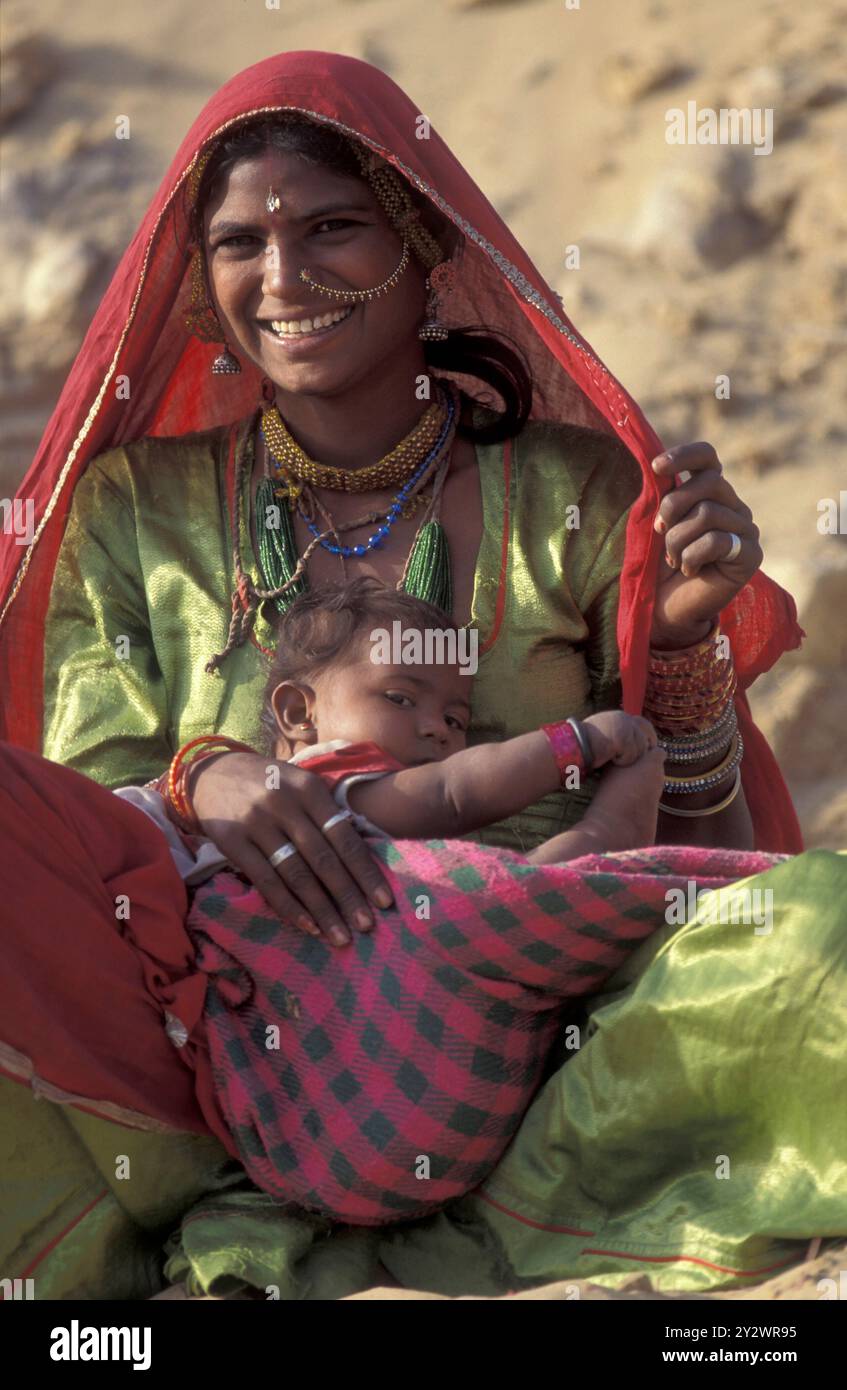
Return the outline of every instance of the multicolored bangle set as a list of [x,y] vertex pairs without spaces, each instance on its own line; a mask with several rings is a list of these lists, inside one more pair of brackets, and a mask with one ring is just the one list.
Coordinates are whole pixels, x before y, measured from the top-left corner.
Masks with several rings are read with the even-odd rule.
[[745,751],[733,703],[737,680],[730,651],[721,655],[720,624],[716,621],[710,633],[699,643],[683,650],[664,652],[651,648],[648,663],[648,680],[642,714],[655,726],[660,746],[666,751],[666,765],[682,765],[723,753],[722,760],[717,766],[699,774],[675,776],[665,775],[664,793],[673,796],[711,791],[735,773],[735,783],[729,795],[715,805],[695,810],[685,810],[660,802],[660,809],[672,815],[696,816],[713,814],[731,804],[741,787],[740,764]]

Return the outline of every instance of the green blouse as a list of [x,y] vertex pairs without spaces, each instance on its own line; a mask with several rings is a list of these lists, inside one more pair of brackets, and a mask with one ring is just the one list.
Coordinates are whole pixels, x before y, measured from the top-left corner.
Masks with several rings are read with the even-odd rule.
[[[90,463],[75,490],[51,592],[45,643],[45,756],[74,768],[110,788],[143,783],[160,774],[178,747],[197,735],[220,732],[263,749],[260,720],[267,661],[252,642],[233,650],[213,676],[204,671],[205,662],[225,645],[234,580],[225,475],[231,429],[238,449],[252,449],[253,416],[234,425],[174,438],[146,438],[108,450]],[[479,630],[479,666],[473,681],[469,743],[501,740],[569,715],[579,717],[620,704],[619,660],[615,634],[619,579],[628,511],[642,487],[639,467],[620,443],[599,433],[545,422],[529,422],[508,450],[503,444],[477,446],[485,524],[473,583],[472,622]],[[470,838],[527,851],[580,819],[597,783],[592,777],[579,790],[555,794]],[[249,531],[250,469],[244,479],[241,548],[243,566],[261,583]],[[265,603],[254,627],[258,643],[272,645],[275,607]],[[493,418],[485,407],[474,407],[476,424]]]

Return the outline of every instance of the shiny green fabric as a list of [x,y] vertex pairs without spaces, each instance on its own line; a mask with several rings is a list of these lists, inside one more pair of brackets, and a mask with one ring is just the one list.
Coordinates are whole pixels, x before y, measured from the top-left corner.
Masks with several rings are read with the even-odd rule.
[[[843,923],[847,893],[847,852],[810,851],[703,898],[683,928],[664,926],[637,951],[604,996],[594,1000],[585,1045],[547,1081],[525,1117],[513,1143],[481,1191],[423,1225],[394,1233],[381,1247],[381,1259],[402,1283],[446,1293],[495,1293],[563,1278],[584,1278],[613,1287],[635,1272],[647,1273],[655,1288],[692,1291],[748,1285],[803,1257],[810,1238],[847,1235],[847,1069],[844,1044],[847,1021],[847,936]],[[717,920],[715,898],[731,920],[731,904],[755,889],[772,894],[772,931],[757,936],[752,925]]]
[[[204,673],[205,662],[225,645],[234,580],[225,486],[227,429],[173,439],[144,439],[112,450],[91,463],[76,489],[51,593],[45,644],[45,754],[111,787],[143,783],[159,775],[180,745],[199,734],[221,732],[260,748],[265,661],[252,643],[232,651],[214,676]],[[471,742],[506,739],[546,722],[620,704],[615,625],[627,514],[640,489],[640,471],[623,446],[603,435],[539,422],[529,424],[513,445],[508,497],[504,485],[503,444],[478,447],[485,527],[475,573],[472,618],[480,633],[480,660],[472,691]],[[595,789],[593,779],[577,791],[554,795],[474,838],[526,851],[578,820]],[[241,549],[244,568],[260,581],[249,533],[249,468],[243,490]],[[505,506],[510,522],[502,617],[493,645],[482,651],[496,624]],[[272,644],[273,605],[263,605],[255,628],[263,646]],[[237,448],[252,450],[252,417],[237,426]],[[578,529],[566,509],[574,503],[580,508]],[[484,407],[475,407],[477,424],[491,417]]]
[[0,1209],[0,1274],[4,1277],[33,1278],[35,1299],[146,1298],[164,1287],[162,1244],[194,1202],[246,1182],[243,1171],[214,1139],[195,1134],[144,1132],[127,1128],[70,1106],[34,1098],[29,1087],[0,1075],[0,1170],[3,1176]]

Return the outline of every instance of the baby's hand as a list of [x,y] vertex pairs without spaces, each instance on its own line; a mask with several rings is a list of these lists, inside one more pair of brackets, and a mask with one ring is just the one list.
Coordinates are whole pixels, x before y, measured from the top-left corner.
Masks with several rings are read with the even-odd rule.
[[656,748],[658,741],[655,729],[647,719],[641,716],[632,716],[620,710],[600,712],[582,721],[589,739],[596,769],[608,762],[621,766],[628,766],[636,762],[644,752]]

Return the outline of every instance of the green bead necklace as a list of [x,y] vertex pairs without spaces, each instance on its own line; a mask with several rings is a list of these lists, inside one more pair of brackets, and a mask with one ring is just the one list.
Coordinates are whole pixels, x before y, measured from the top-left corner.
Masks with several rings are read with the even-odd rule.
[[[277,480],[266,475],[259,484],[256,497],[256,525],[260,567],[264,584],[280,613],[285,612],[296,598],[308,591],[309,583],[304,569],[294,580],[297,564],[307,556],[311,547],[301,557],[297,556],[291,509],[295,500]],[[448,615],[452,615],[453,595],[451,558],[446,534],[438,516],[441,489],[449,466],[449,459],[455,433],[455,428],[443,446],[440,459],[432,462],[436,471],[432,498],[409,552],[403,574],[396,587],[439,608]],[[458,390],[451,381],[438,383],[454,394],[455,420],[459,420],[460,398]],[[357,521],[339,526],[338,531],[351,530],[364,522]],[[372,514],[367,520],[381,520],[388,513]]]

